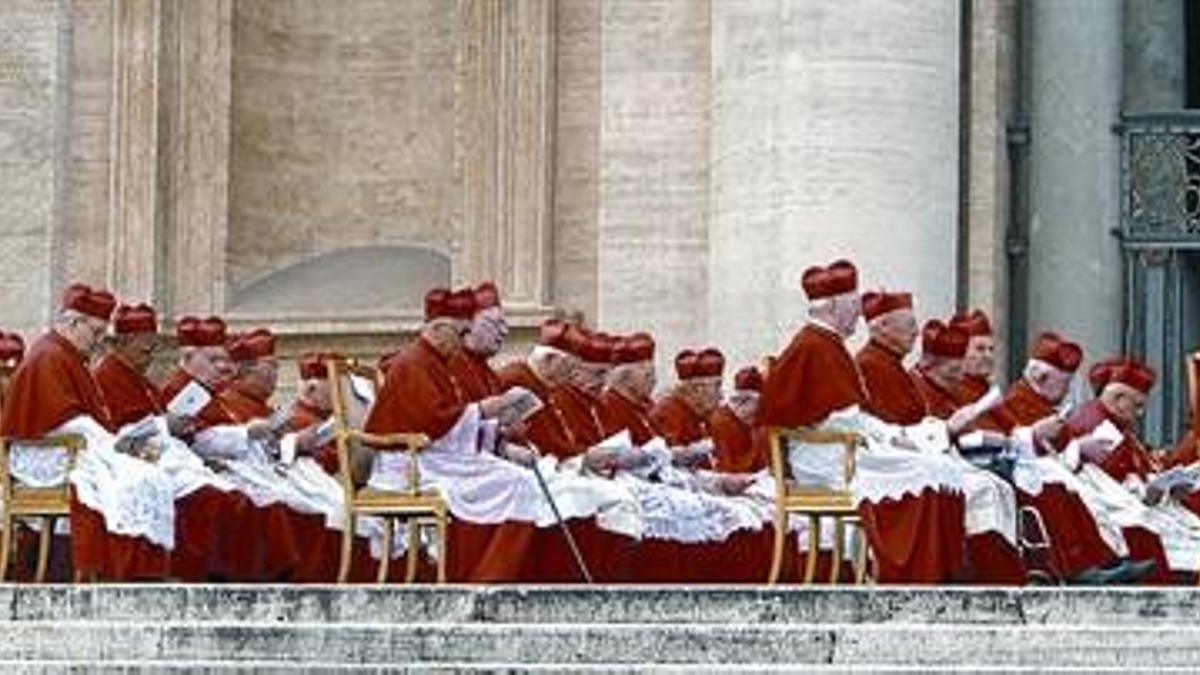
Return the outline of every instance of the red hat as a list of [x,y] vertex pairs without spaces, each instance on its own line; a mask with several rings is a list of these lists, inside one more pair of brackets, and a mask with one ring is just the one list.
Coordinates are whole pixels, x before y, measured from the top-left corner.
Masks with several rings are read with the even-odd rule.
[[826,267],[814,266],[807,269],[802,276],[802,285],[809,300],[816,300],[854,291],[857,287],[857,271],[853,264],[845,260],[839,260]]
[[1083,354],[1082,348],[1077,344],[1064,339],[1056,333],[1047,331],[1040,334],[1036,339],[1031,352],[1031,358],[1044,362],[1064,372],[1072,373],[1076,371],[1082,360]]
[[474,298],[474,312],[476,313],[494,307],[499,307],[501,303],[500,295],[497,287],[493,281],[484,281],[475,288],[473,292]]
[[699,362],[698,360],[699,354],[689,349],[679,352],[675,358],[675,368],[678,379],[683,380],[691,379],[697,376]]
[[969,338],[967,333],[959,328],[948,326],[939,320],[934,319],[926,322],[922,330],[922,350],[924,354],[958,359],[963,358],[966,354]]
[[761,392],[763,384],[763,380],[761,372],[756,368],[752,366],[747,366],[739,370],[735,375],[734,386],[736,390]]
[[1119,383],[1133,388],[1144,394],[1149,394],[1156,380],[1156,374],[1153,369],[1140,362],[1133,359],[1127,359],[1113,369],[1109,378],[1108,384]]
[[427,292],[425,299],[425,318],[426,322],[441,318],[448,318],[470,320],[474,314],[475,304],[475,289],[467,288],[453,291],[443,288],[435,288]]
[[584,361],[594,364],[608,364],[613,363],[617,344],[616,339],[606,333],[592,333],[581,346],[581,351],[579,355]]
[[705,349],[698,354],[697,377],[720,377],[723,373],[725,362],[724,356],[718,349],[710,347]]
[[587,351],[590,336],[588,331],[578,326],[571,324],[567,324],[563,338],[563,351],[582,359],[586,359],[585,352]]
[[890,312],[903,309],[912,309],[913,305],[911,293],[892,293],[884,291],[864,293],[861,301],[864,318],[868,321]]
[[538,344],[565,351],[569,351],[566,341],[566,336],[569,326],[564,322],[558,319],[550,319],[543,322],[540,328]]
[[447,289],[438,287],[431,289],[426,293],[424,301],[424,316],[426,322],[445,315],[445,306],[451,292]]
[[24,342],[21,336],[15,333],[8,333],[0,332],[0,362],[12,362],[19,361],[23,358],[24,352]]
[[654,359],[656,345],[652,336],[644,332],[640,332],[632,335],[627,338],[628,347],[631,351],[631,357],[635,360],[632,362],[650,361]]
[[340,354],[323,352],[310,352],[302,355],[297,363],[299,372],[299,378],[303,380],[316,379],[324,379],[327,375],[327,368],[326,363],[331,360],[339,360],[343,358]]
[[1089,369],[1088,378],[1094,393],[1098,395],[1110,381],[1113,373],[1123,362],[1123,358],[1117,357],[1113,357],[1096,363]]
[[270,331],[264,328],[260,328],[251,332],[238,336],[229,347],[229,352],[232,359],[237,362],[245,362],[273,356],[275,352],[275,337]]
[[157,333],[158,329],[156,314],[153,308],[143,303],[135,306],[121,305],[116,308],[112,318],[114,331],[118,335],[129,335],[134,334]]
[[191,347],[202,347],[223,346],[226,341],[226,323],[218,317],[213,316],[203,319],[191,316],[180,318],[176,327],[177,338],[180,346]]
[[115,298],[110,292],[100,289],[93,289],[84,284],[76,283],[71,285],[65,290],[62,300],[62,308],[71,309],[92,317],[108,321],[117,303]]
[[974,337],[991,336],[993,333],[991,324],[987,316],[983,311],[977,309],[967,314],[957,314],[950,320],[949,325],[960,329],[967,333],[969,337]]

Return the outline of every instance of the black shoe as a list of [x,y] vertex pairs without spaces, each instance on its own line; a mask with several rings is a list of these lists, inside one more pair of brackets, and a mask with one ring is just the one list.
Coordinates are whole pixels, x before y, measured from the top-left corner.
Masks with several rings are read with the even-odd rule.
[[1156,560],[1151,559],[1145,560],[1124,560],[1122,568],[1123,573],[1119,579],[1114,582],[1121,584],[1134,584],[1146,578],[1155,572],[1157,568]]
[[1123,573],[1124,560],[1108,567],[1092,567],[1085,570],[1067,580],[1067,583],[1074,585],[1093,586],[1108,585],[1119,583],[1117,580]]

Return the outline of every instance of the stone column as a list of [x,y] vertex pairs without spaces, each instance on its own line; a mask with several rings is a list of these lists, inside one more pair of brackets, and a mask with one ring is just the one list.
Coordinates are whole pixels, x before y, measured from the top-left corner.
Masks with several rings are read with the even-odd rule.
[[859,265],[861,286],[910,290],[915,294],[919,316],[944,316],[954,308],[956,253],[959,4],[945,1],[830,0],[809,2],[713,2],[712,213],[709,266],[709,327],[737,363],[780,351],[803,318],[802,271],[808,266],[847,256]]
[[701,344],[724,334],[709,335],[708,326],[706,253],[708,248],[710,57],[710,3],[705,0],[605,0],[601,5],[601,57],[599,118],[598,323],[607,330],[649,329],[658,337],[660,367],[669,364],[676,349]]
[[162,0],[127,0],[115,3],[113,34],[114,65],[111,174],[112,199],[110,203],[108,285],[119,297],[145,301],[154,301],[160,234],[157,215],[158,201],[159,61]]
[[1122,91],[1122,4],[1120,0],[1040,0],[1032,5],[1031,159],[1030,290],[1030,336],[1043,329],[1057,329],[1083,343],[1090,359],[1103,357],[1121,346],[1121,264],[1119,244],[1110,231],[1119,225],[1119,139],[1112,129],[1119,116]]
[[1185,50],[1184,9],[1182,0],[1123,0],[1124,16],[1123,39],[1124,48],[1123,79],[1124,112],[1170,111],[1183,108],[1185,101]]

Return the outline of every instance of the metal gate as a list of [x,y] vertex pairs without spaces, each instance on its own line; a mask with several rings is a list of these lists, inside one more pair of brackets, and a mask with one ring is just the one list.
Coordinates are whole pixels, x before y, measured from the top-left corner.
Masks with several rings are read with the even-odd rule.
[[1122,204],[1121,223],[1117,233],[1122,246],[1124,271],[1123,344],[1125,352],[1141,356],[1158,371],[1160,380],[1148,403],[1142,429],[1145,440],[1156,445],[1172,443],[1186,430],[1188,415],[1187,385],[1183,355],[1200,347],[1200,113],[1180,112],[1124,116],[1118,130],[1122,137],[1121,174]]

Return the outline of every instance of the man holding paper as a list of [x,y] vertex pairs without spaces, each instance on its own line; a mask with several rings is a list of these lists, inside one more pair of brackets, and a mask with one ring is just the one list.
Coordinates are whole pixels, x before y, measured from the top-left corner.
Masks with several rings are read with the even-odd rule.
[[[78,573],[115,580],[165,577],[169,552],[175,546],[174,495],[170,478],[151,463],[118,451],[109,412],[86,362],[104,334],[117,300],[108,292],[76,283],[66,289],[57,315],[49,331],[36,341],[14,374],[0,421],[0,435],[16,441],[12,447],[11,468],[15,478],[32,487],[49,487],[69,480],[72,487],[71,525],[73,560]],[[63,432],[82,434],[87,443],[68,478],[65,474],[66,458],[62,453],[21,448],[18,438],[34,440]]]

